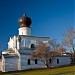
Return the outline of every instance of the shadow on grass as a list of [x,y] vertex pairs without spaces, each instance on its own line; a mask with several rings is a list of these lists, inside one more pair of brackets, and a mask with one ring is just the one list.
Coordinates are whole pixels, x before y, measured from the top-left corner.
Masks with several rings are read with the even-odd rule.
[[70,72],[65,72],[54,74],[47,74],[50,75],[62,75],[67,74],[65,75],[70,74],[75,75],[72,73],[75,73],[75,71],[68,71]]
[[10,74],[13,75],[20,75],[18,74]]

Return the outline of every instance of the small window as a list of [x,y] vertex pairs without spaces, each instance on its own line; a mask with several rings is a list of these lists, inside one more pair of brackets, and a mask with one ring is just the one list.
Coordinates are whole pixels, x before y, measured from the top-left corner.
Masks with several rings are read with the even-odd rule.
[[21,42],[21,37],[18,37],[18,41]]
[[30,59],[28,59],[28,65],[30,65]]
[[22,34],[23,36],[23,31]]
[[59,64],[59,59],[57,59],[57,64]]
[[37,59],[35,59],[35,64],[37,64]]
[[49,63],[52,63],[52,59],[49,59]]
[[31,48],[35,48],[35,45],[33,44],[31,44]]

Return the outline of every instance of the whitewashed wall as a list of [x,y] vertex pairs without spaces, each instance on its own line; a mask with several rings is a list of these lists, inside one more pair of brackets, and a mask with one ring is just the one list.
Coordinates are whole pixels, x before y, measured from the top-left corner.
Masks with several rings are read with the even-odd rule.
[[0,58],[0,72],[1,70],[2,60]]
[[37,64],[34,63],[36,62],[30,59],[30,65],[28,65],[28,59],[31,57],[28,55],[23,55],[22,53],[21,58],[21,70],[27,69],[38,68],[45,68],[46,67],[42,61],[38,60],[37,59]]
[[8,43],[8,50],[10,48],[15,49],[17,46],[16,41],[17,43],[16,39],[17,41],[17,37],[15,36],[11,37],[13,38],[10,37],[10,39]]
[[18,29],[19,31],[19,35],[31,35],[31,28],[25,27],[20,28]]
[[49,37],[42,37],[30,36],[19,36],[21,37],[20,48],[23,47],[31,48],[30,47],[30,45],[33,44],[35,45],[38,44],[39,41],[48,42],[49,41]]
[[[31,60],[30,61],[30,65],[28,65],[28,61],[27,60],[31,57],[27,55],[21,55],[21,70],[27,69],[38,68],[46,68],[46,66],[42,61],[38,60],[37,59],[37,64],[35,64],[35,61]],[[59,66],[66,65],[70,64],[70,57],[63,56],[61,57],[54,57],[52,63],[51,65],[50,63],[50,66],[55,67]],[[59,59],[59,63],[57,63],[57,59]]]
[[[71,62],[70,57],[66,56],[60,56],[58,57],[54,57],[52,63],[53,68],[54,67],[59,66],[66,65],[70,64],[70,60]],[[57,64],[57,59],[59,59],[59,64]]]
[[12,57],[10,58],[5,58],[5,69],[6,73],[8,71],[13,71],[18,70],[18,58],[16,57]]
[[2,59],[1,70],[3,72],[5,72],[5,60],[3,55],[2,54]]
[[8,49],[11,48],[14,50],[16,47],[16,49],[20,49],[21,47],[25,47],[30,48],[31,44],[35,44],[35,46],[38,42],[39,41],[48,42],[49,41],[49,37],[40,37],[32,36],[20,35],[21,39],[21,41],[17,41],[18,38],[15,36],[11,37],[13,38],[10,37],[10,39],[8,43]]

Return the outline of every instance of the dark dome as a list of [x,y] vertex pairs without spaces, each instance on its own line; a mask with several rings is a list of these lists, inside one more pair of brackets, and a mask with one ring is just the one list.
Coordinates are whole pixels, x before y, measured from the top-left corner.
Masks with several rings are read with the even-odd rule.
[[18,19],[18,23],[20,26],[21,27],[30,27],[31,23],[31,19],[25,15],[24,16]]

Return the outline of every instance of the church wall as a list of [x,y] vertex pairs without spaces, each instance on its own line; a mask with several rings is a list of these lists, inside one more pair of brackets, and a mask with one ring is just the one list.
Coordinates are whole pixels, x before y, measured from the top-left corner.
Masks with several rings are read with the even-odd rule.
[[11,37],[13,38],[10,37],[10,39],[8,43],[8,49],[11,48],[14,50],[17,46],[16,41],[17,43],[16,39],[17,41],[17,37],[15,36]]
[[[21,70],[27,69],[40,68],[45,68],[46,67],[43,62],[42,62],[39,60],[37,60],[37,64],[35,64],[35,61],[31,59],[30,59],[30,55],[23,55],[22,53],[21,58]],[[28,65],[28,60],[29,58],[30,60],[30,65]]]
[[19,36],[21,37],[20,48],[23,47],[25,47],[30,48],[31,44],[37,45],[39,41],[48,42],[49,40],[49,38],[45,38],[37,37],[31,37]]
[[5,72],[5,59],[3,55],[2,56],[2,61],[1,68],[2,72]]
[[0,72],[1,70],[2,60],[0,58]]
[[25,47],[30,48],[31,47],[31,43],[32,44],[36,45],[39,41],[48,42],[49,38],[47,37],[42,37],[30,36],[21,36],[20,34],[21,40],[22,41],[17,41],[17,37],[15,35],[12,39],[11,37],[8,43],[8,49],[11,48],[14,50],[15,48],[20,49],[21,47]]
[[18,29],[19,31],[19,35],[31,35],[31,28],[25,27],[20,28]]
[[10,57],[12,58],[8,57],[10,58],[5,58],[5,69],[6,73],[8,71],[13,71],[18,70],[18,58],[16,57]]
[[[53,67],[58,66],[66,65],[70,64],[70,60],[71,61],[69,56],[61,56],[57,57],[54,57],[52,62],[52,66],[55,66]],[[57,62],[58,59],[58,64]]]
[[13,49],[13,39],[10,39],[9,43],[8,41],[8,49],[11,48]]

